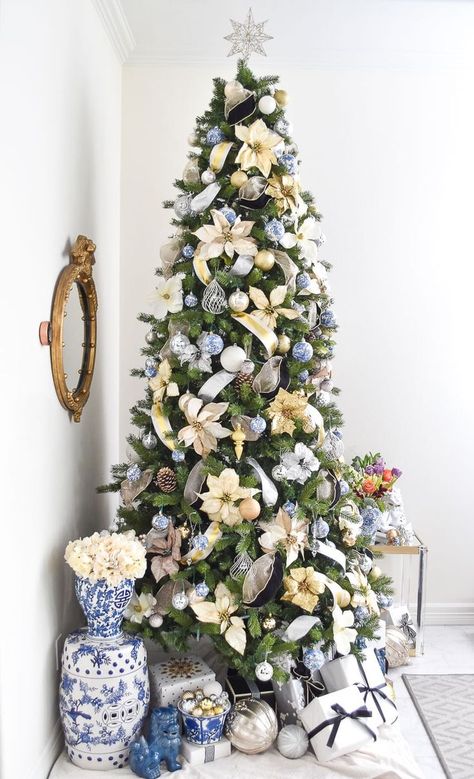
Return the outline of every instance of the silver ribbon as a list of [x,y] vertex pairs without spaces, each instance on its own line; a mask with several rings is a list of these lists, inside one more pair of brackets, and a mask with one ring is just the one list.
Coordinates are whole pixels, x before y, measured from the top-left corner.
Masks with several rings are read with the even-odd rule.
[[317,554],[320,554],[332,560],[340,565],[345,573],[346,571],[346,558],[345,554],[334,547],[329,546],[320,540],[318,540],[318,545]]
[[201,459],[194,466],[189,473],[184,490],[184,500],[192,506],[197,500],[197,495],[200,491],[205,480],[205,470]]
[[282,639],[289,642],[298,641],[306,635],[311,629],[317,625],[321,625],[321,620],[317,617],[306,615],[301,615],[303,616],[296,617],[288,626],[283,634]]
[[198,397],[207,403],[215,399],[222,390],[235,379],[237,373],[232,373],[225,370],[221,370],[209,378],[200,389],[198,393]]
[[247,457],[246,460],[247,464],[251,466],[259,477],[261,484],[261,488],[262,498],[265,506],[274,506],[278,499],[278,490],[255,459],[251,457]]
[[217,195],[221,188],[220,184],[215,182],[210,184],[203,190],[192,198],[191,203],[191,209],[199,214],[208,208]]
[[234,263],[230,270],[230,274],[236,276],[242,277],[248,275],[252,269],[254,265],[254,257],[247,255],[240,255]]
[[253,382],[253,390],[258,394],[269,394],[278,388],[280,383],[280,371],[283,358],[282,356],[273,356],[265,362],[258,374],[256,376]]
[[283,271],[286,285],[291,292],[295,292],[296,288],[296,277],[298,273],[298,267],[290,258],[287,253],[279,250],[274,250],[273,252],[276,262]]

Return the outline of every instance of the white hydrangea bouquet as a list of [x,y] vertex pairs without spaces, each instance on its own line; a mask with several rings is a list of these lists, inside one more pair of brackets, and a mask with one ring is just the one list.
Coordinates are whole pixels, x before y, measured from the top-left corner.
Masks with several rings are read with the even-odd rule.
[[65,553],[65,560],[78,576],[94,581],[105,580],[110,586],[115,586],[127,579],[135,579],[143,577],[146,569],[146,552],[144,546],[136,537],[134,530],[123,533],[112,533],[108,531],[103,531],[99,533],[97,532],[90,536],[72,541],[67,545]]

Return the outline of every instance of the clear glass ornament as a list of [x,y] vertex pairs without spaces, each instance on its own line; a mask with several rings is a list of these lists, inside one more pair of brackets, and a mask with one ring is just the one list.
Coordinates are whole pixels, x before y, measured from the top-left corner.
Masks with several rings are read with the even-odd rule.
[[205,290],[202,299],[202,308],[208,312],[214,314],[222,314],[227,307],[227,301],[225,293],[223,289],[216,279],[212,280]]
[[151,450],[155,448],[157,444],[158,440],[152,431],[147,431],[149,432],[144,433],[141,440],[143,445],[147,450]]
[[230,575],[232,579],[237,580],[246,575],[246,574],[250,569],[253,563],[252,558],[247,554],[249,553],[244,552],[236,556],[230,569]]

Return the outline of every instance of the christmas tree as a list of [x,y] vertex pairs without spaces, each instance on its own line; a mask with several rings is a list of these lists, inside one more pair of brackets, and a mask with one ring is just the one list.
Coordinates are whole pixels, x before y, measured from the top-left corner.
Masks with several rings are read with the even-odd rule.
[[138,316],[148,325],[143,368],[132,372],[146,382],[145,396],[130,411],[138,433],[129,437],[134,461],[115,466],[109,490],[122,491],[117,525],[122,531],[134,530],[146,543],[149,565],[130,610],[127,629],[155,639],[168,648],[185,650],[189,636],[208,636],[228,663],[247,677],[271,675],[284,681],[289,656],[313,670],[321,666],[331,648],[342,654],[360,653],[365,641],[374,637],[381,601],[391,584],[373,563],[352,488],[354,471],[344,464],[341,424],[331,372],[336,326],[327,274],[330,265],[318,257],[324,238],[320,224],[321,216],[311,194],[301,187],[298,152],[285,111],[287,96],[274,77],[257,78],[242,61],[234,81],[215,80],[210,108],[198,118],[190,142],[192,148],[181,179],[174,182],[179,194],[164,206],[174,210],[172,238],[161,248],[161,266],[157,271],[153,313]]

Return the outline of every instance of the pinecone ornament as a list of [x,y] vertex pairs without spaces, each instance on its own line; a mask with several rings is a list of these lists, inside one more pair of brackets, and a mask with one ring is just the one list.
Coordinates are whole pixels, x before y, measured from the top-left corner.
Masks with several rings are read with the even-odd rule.
[[254,377],[253,373],[238,372],[234,381],[234,385],[239,392],[241,388],[245,385],[252,387],[253,383],[255,377]]
[[158,487],[162,492],[167,493],[171,493],[176,489],[177,485],[177,480],[175,472],[171,468],[167,467],[161,467],[157,473],[156,479],[156,483]]

